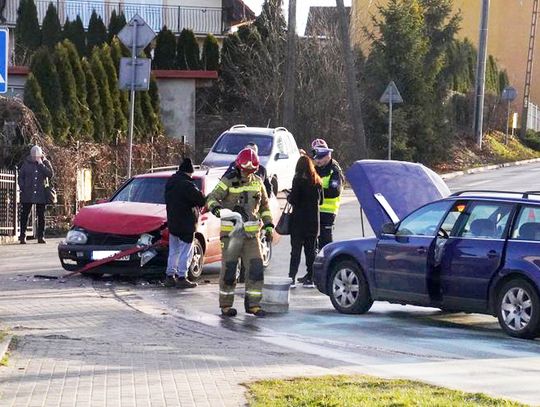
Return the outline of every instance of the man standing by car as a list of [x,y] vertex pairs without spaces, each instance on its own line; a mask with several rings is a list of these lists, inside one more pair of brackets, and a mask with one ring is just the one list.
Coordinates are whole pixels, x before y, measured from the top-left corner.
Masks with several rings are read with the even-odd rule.
[[322,181],[323,193],[323,202],[320,206],[320,232],[318,244],[318,249],[321,250],[324,246],[333,241],[333,230],[336,217],[340,206],[341,196],[343,189],[343,173],[337,161],[332,158],[333,149],[328,148],[326,141],[322,139],[317,139],[312,142],[312,154],[316,167],[317,172]]
[[[259,164],[258,170],[254,174],[260,177],[263,182],[268,196],[271,196],[272,192],[272,186],[267,174],[267,170],[264,166]],[[254,141],[248,143],[245,147],[251,149],[258,155],[258,147]],[[232,162],[227,169],[226,174],[236,171],[236,163]]]
[[260,243],[261,225],[268,240],[271,241],[273,231],[272,216],[269,206],[267,193],[261,179],[255,174],[259,166],[259,158],[254,150],[247,148],[239,153],[235,162],[235,170],[225,174],[215,188],[208,197],[207,205],[209,210],[217,217],[221,217],[221,209],[228,209],[241,215],[243,222],[242,238],[229,237],[235,226],[232,221],[222,220],[221,230],[222,254],[222,264],[220,276],[220,284],[219,303],[222,315],[232,317],[238,313],[233,306],[236,282],[236,271],[239,257],[246,268],[246,285],[245,306],[246,312],[259,317],[264,317],[265,313],[260,304],[262,296],[263,276],[264,269]]
[[46,188],[50,183],[53,175],[53,170],[51,164],[45,157],[40,146],[35,145],[31,148],[30,155],[26,157],[19,170],[18,181],[22,206],[20,221],[20,232],[19,241],[22,245],[26,243],[26,232],[29,215],[34,204],[36,205],[37,223],[37,232],[36,234],[38,242],[42,244],[46,243],[44,239],[45,219],[45,207],[47,203]]
[[165,199],[167,214],[167,223],[169,231],[169,251],[165,283],[165,287],[190,288],[196,287],[197,283],[190,281],[187,274],[193,257],[193,240],[199,216],[199,209],[205,205],[205,197],[195,184],[191,176],[195,172],[190,158],[185,158],[179,167],[178,171],[168,180],[165,189]]

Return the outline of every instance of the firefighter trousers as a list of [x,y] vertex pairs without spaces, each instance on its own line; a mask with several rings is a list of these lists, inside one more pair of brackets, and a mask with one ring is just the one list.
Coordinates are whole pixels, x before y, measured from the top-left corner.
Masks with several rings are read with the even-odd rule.
[[234,300],[234,295],[237,279],[238,259],[241,259],[245,269],[245,306],[246,310],[253,307],[259,306],[262,298],[262,291],[264,276],[264,270],[259,236],[252,238],[236,238],[222,237],[222,263],[219,282],[220,286],[219,304],[221,308],[228,307],[232,307]]

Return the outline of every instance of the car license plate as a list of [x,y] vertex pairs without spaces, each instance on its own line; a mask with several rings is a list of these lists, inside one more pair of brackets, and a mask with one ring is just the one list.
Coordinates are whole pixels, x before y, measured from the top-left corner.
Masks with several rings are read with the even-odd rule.
[[[105,251],[93,251],[92,254],[92,260],[101,260],[110,257],[119,253],[119,251],[107,251],[103,250]],[[114,260],[116,261],[128,261],[130,260],[130,256],[128,255],[124,256],[117,259]]]

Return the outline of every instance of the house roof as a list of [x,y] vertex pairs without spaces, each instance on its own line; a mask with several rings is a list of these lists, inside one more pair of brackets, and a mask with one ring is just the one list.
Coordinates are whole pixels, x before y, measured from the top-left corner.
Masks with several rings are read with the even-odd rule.
[[[338,26],[338,12],[337,7],[333,6],[329,7],[313,6],[315,7],[310,7],[305,32],[305,36],[326,37],[334,33]],[[349,24],[351,9],[351,7],[346,7],[347,19]]]

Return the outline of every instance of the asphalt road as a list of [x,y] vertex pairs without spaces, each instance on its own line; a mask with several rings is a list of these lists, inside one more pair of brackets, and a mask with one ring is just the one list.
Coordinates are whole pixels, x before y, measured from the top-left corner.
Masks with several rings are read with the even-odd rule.
[[[114,282],[116,291],[130,290],[143,300],[156,304],[184,318],[244,333],[260,340],[316,356],[320,355],[343,362],[344,366],[353,366],[352,370],[381,376],[413,378],[449,387],[470,391],[479,391],[540,405],[540,340],[532,341],[513,339],[503,333],[494,317],[474,314],[456,313],[444,313],[437,309],[395,305],[377,301],[369,313],[359,316],[341,315],[334,310],[328,298],[314,289],[297,288],[290,293],[290,309],[288,313],[270,316],[264,319],[256,319],[241,312],[235,319],[224,319],[219,316],[217,292],[217,274],[220,265],[206,266],[203,280],[197,289],[186,291],[168,290],[151,284],[141,283],[134,290],[131,284]],[[509,190],[515,191],[540,189],[540,164],[500,169],[472,175],[467,175],[448,181],[451,190],[476,189]],[[349,190],[337,221],[335,239],[338,240],[362,236],[359,205]],[[287,238],[283,238],[275,248],[272,262],[265,277],[287,277],[290,246]],[[237,308],[242,309],[243,284],[237,287]],[[371,234],[369,226],[365,225],[365,234]]]

